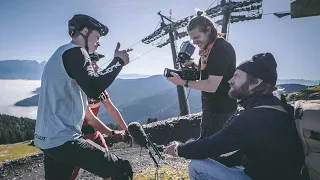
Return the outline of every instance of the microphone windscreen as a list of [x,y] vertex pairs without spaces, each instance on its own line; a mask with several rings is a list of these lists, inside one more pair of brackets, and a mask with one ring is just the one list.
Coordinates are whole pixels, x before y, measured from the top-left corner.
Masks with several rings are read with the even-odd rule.
[[131,122],[128,126],[128,130],[130,134],[133,138],[136,143],[141,146],[146,147],[147,143],[147,137],[141,125],[139,124],[141,123],[135,122]]

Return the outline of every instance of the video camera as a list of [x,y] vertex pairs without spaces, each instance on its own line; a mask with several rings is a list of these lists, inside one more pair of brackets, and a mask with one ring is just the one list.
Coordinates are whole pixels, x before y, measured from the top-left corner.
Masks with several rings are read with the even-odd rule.
[[185,60],[190,60],[191,57],[195,50],[195,47],[189,42],[191,41],[186,41],[181,44],[180,51],[176,60],[177,65],[178,69],[174,69],[174,70],[167,68],[165,68],[164,72],[164,76],[167,77],[174,77],[169,73],[173,72],[177,73],[183,80],[199,80],[200,78],[200,71],[195,67],[194,66],[190,67],[185,67],[184,64],[187,61]]

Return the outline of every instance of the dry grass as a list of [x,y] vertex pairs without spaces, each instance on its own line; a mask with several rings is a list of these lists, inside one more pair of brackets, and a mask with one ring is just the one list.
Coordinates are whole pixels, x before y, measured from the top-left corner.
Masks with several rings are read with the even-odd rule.
[[314,87],[306,89],[300,91],[301,93],[312,94],[310,93],[320,92],[320,86],[314,86]]
[[309,88],[305,89],[295,92],[291,93],[291,95],[294,95],[288,100],[307,100],[311,94],[316,93],[320,93],[320,85],[317,86],[316,86]]
[[11,160],[20,158],[28,156],[34,154],[38,153],[40,151],[38,147],[32,146],[27,145],[31,142],[25,142],[21,143],[6,145],[0,145],[0,162],[7,160]]
[[311,89],[316,92],[320,92],[320,85],[316,86],[311,88]]
[[[188,168],[187,165],[180,165],[176,166],[170,165],[172,166],[165,165],[167,166],[161,166],[158,171],[158,179],[163,180],[189,180],[188,172]],[[153,169],[148,169],[144,171],[139,173],[135,173],[134,178],[136,180],[155,180],[155,168],[151,168]]]

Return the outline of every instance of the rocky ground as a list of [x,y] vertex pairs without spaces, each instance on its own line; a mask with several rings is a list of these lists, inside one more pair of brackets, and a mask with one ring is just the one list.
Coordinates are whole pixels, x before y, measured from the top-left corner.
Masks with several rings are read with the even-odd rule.
[[[44,180],[44,175],[43,154],[39,152],[39,154],[16,160],[4,162],[5,163],[0,164],[0,179],[11,180],[16,180],[20,179],[27,180]],[[147,169],[155,167],[154,163],[150,157],[147,149],[141,149],[139,145],[135,145],[131,148],[126,144],[122,143],[118,143],[109,149],[115,154],[120,157],[124,159],[128,159],[132,164],[134,172],[141,172]],[[189,161],[182,158],[175,158],[166,156],[165,160],[160,160],[160,166],[167,165],[174,166],[178,166],[182,164],[187,164]],[[84,170],[81,170],[78,179],[89,180],[98,180],[102,179]]]

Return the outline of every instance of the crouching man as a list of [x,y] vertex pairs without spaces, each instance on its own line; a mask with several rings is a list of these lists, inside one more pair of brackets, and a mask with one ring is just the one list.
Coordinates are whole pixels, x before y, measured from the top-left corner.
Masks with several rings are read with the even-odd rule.
[[[251,60],[244,62],[238,66],[233,76],[229,81],[230,86],[229,97],[239,100],[239,104],[245,109],[240,115],[235,117],[228,126],[212,136],[183,144],[177,142],[173,142],[166,148],[165,152],[173,156],[179,156],[192,160],[189,166],[189,173],[190,179],[202,179],[200,180],[213,179],[244,180],[286,180],[284,179],[296,180],[301,179],[300,175],[300,171],[303,165],[303,155],[302,146],[294,125],[294,121],[292,112],[288,106],[282,103],[278,98],[273,95],[277,78],[277,64],[272,54],[268,53],[263,53],[253,56]],[[228,156],[221,156],[227,153],[232,154]],[[207,157],[214,157],[215,161]],[[260,106],[269,106],[268,108]],[[279,107],[274,109],[270,107]]]

